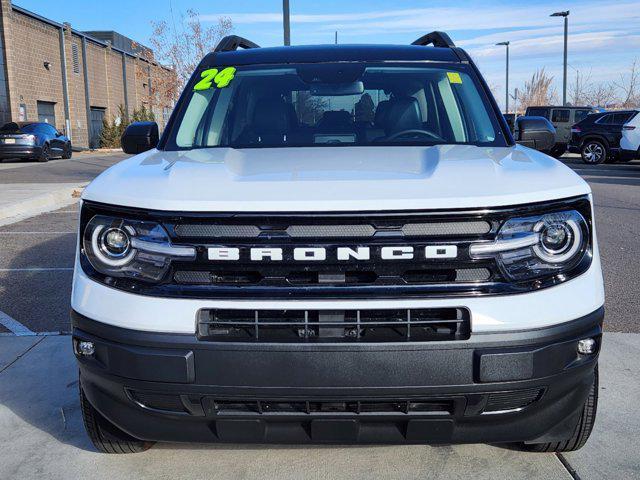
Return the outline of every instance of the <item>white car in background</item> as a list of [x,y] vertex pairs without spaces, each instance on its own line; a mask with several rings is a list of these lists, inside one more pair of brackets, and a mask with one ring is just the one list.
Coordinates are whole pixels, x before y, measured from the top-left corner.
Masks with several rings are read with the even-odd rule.
[[628,122],[623,126],[622,135],[620,146],[621,149],[620,154],[623,159],[640,159],[640,114],[636,115]]

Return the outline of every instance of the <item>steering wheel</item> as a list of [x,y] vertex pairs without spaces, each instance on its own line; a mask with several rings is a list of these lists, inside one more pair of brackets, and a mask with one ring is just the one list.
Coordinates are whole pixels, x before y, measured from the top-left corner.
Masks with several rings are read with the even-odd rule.
[[408,130],[403,130],[395,133],[385,138],[386,141],[390,141],[406,136],[417,135],[426,136],[433,139],[440,141],[444,141],[444,139],[440,136],[428,131],[420,129],[406,129]]

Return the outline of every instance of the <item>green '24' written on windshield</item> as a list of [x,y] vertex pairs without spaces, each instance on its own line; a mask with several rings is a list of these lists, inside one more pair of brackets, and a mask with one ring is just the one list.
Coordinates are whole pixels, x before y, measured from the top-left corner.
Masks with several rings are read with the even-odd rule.
[[201,72],[201,80],[197,82],[194,87],[194,91],[201,91],[213,88],[223,88],[228,86],[235,77],[236,67],[227,67],[221,70],[214,68],[207,69]]

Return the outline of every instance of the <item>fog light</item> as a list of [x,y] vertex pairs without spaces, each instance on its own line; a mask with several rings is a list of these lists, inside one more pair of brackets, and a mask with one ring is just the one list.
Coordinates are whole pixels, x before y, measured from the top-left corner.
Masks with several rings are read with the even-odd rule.
[[596,341],[591,338],[583,339],[578,341],[577,349],[579,354],[588,355],[592,354],[596,352]]
[[79,355],[86,356],[92,356],[95,352],[95,347],[93,342],[89,341],[78,341],[77,346],[77,352]]

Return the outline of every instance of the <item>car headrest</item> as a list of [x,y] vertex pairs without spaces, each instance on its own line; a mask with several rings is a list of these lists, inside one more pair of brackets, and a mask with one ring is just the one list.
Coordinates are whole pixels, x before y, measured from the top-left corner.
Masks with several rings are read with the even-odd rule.
[[254,132],[261,134],[283,134],[289,132],[290,120],[290,111],[287,105],[282,99],[276,98],[265,98],[257,101],[255,107],[251,127]]
[[390,102],[389,100],[380,101],[375,111],[374,120],[374,125],[379,128],[384,128],[385,125],[384,120],[386,116]]
[[417,99],[410,97],[402,97],[391,100],[384,116],[385,134],[390,135],[404,130],[421,129],[423,128],[421,113]]

